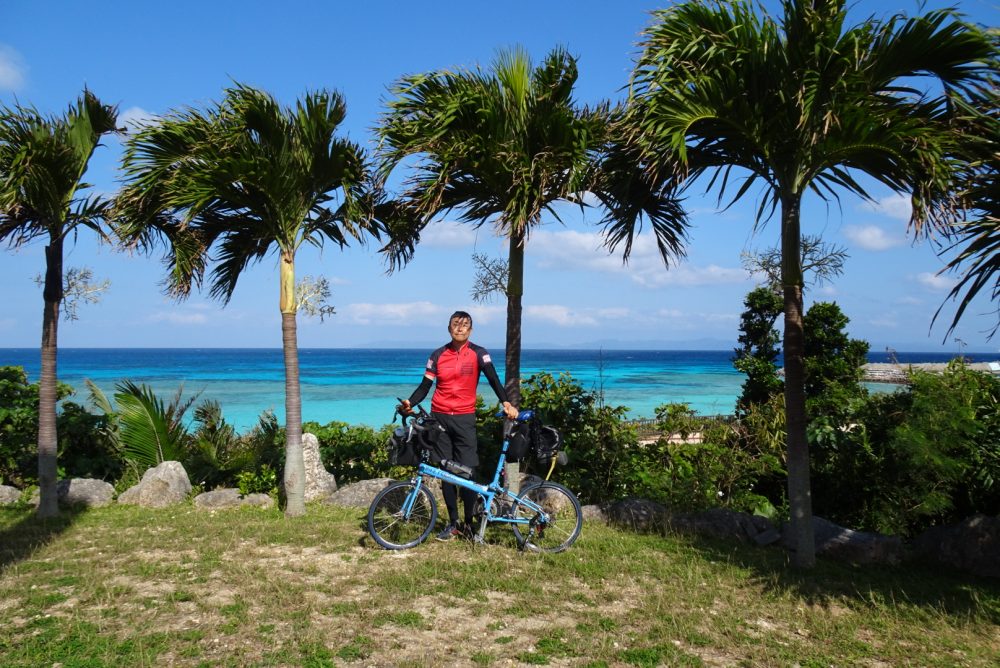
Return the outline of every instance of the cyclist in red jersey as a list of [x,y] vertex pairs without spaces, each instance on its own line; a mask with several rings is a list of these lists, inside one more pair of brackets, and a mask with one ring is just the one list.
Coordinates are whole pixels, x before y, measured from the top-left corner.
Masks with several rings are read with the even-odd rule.
[[[436,454],[441,459],[451,459],[474,469],[479,463],[477,448],[475,410],[476,394],[480,373],[484,374],[502,404],[505,415],[515,419],[519,412],[509,401],[487,350],[469,341],[472,330],[472,316],[463,311],[456,311],[449,319],[448,331],[451,336],[451,342],[433,351],[428,360],[423,380],[409,398],[401,403],[400,410],[405,414],[411,414],[411,407],[424,399],[432,386],[435,387],[431,405],[431,414],[443,428],[436,445]],[[443,483],[442,491],[449,518],[448,524],[437,536],[437,540],[448,540],[463,533],[458,524],[457,498],[459,489],[454,485]],[[462,489],[461,496],[463,504],[465,527],[471,527],[477,495],[471,490]]]

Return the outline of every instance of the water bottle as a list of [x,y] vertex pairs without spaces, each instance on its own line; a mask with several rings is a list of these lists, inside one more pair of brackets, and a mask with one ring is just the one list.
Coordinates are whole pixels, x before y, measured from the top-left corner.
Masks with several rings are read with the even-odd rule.
[[471,479],[473,471],[472,468],[452,460],[445,459],[441,461],[441,468],[463,477]]

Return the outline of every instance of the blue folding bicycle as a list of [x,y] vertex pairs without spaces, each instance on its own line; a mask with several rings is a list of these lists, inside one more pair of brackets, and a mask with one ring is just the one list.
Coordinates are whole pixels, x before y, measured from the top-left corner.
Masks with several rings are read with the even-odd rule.
[[[416,415],[403,416],[402,427],[395,430],[392,447],[410,447],[412,460],[396,460],[399,464],[416,463],[417,469],[413,479],[391,483],[373,498],[367,517],[367,527],[372,538],[383,548],[394,550],[413,548],[426,540],[434,527],[438,513],[437,501],[426,484],[432,478],[477,492],[479,499],[477,511],[478,530],[473,537],[474,542],[484,543],[486,529],[489,524],[508,524],[512,527],[519,549],[554,553],[563,551],[572,545],[580,535],[582,526],[581,506],[575,495],[562,485],[547,480],[527,486],[516,494],[503,485],[503,473],[511,444],[512,433],[525,431],[534,414],[529,410],[521,411],[517,420],[505,419],[501,452],[492,481],[485,485],[472,481],[472,470],[456,462],[445,460],[432,464],[426,431],[437,428],[436,422],[418,405]],[[549,437],[540,456],[551,458],[550,475],[562,441],[555,430],[545,426]]]

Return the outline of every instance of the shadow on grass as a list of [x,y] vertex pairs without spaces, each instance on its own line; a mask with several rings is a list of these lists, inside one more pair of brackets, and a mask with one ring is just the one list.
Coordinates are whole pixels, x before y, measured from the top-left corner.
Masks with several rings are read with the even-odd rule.
[[38,550],[49,544],[69,528],[86,511],[86,507],[76,506],[68,508],[61,508],[59,516],[42,519],[37,517],[33,508],[0,509],[0,577],[10,567],[29,558]]
[[901,605],[916,606],[951,616],[984,618],[995,624],[1000,624],[1000,582],[975,576],[913,564],[894,566],[855,566],[818,557],[815,568],[808,571],[796,570],[791,566],[787,552],[779,547],[754,547],[688,535],[677,536],[708,559],[746,569],[754,573],[755,581],[766,590],[794,594],[810,605],[826,607],[852,600],[861,605]]

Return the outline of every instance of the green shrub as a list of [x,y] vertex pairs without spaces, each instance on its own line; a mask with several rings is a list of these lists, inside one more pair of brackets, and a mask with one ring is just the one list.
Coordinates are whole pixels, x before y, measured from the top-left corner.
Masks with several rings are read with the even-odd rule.
[[315,435],[319,442],[321,458],[326,468],[336,476],[338,484],[342,484],[380,477],[406,477],[412,469],[389,466],[387,444],[392,432],[392,425],[387,425],[377,430],[367,426],[353,426],[343,422],[334,421],[324,425],[314,422],[308,422],[303,425],[304,431]]
[[898,486],[893,496],[899,500],[900,513],[895,528],[904,532],[931,523],[955,521],[975,512],[996,516],[1000,511],[1000,380],[968,368],[957,359],[940,375],[915,370],[911,376],[911,403],[905,421],[894,430],[890,443],[893,456],[905,465],[904,476],[895,481]]
[[[0,483],[12,484],[19,487],[37,483],[38,384],[28,384],[26,372],[19,366],[0,366]],[[73,390],[69,385],[57,383],[57,400],[61,400],[72,394]]]
[[254,493],[259,493],[268,494],[274,496],[278,494],[278,480],[277,473],[268,464],[263,464],[258,470],[254,471],[246,470],[242,471],[235,476],[237,486],[243,496]]
[[107,437],[107,420],[105,416],[93,414],[77,403],[65,401],[61,406],[57,421],[59,478],[85,477],[113,481],[121,477],[125,468],[124,460],[113,439]]
[[849,422],[843,427],[815,419],[810,428],[812,447],[814,513],[853,528],[900,535],[914,535],[932,525],[957,521],[977,512],[996,516],[1000,511],[1000,380],[954,361],[941,375],[919,371],[911,373],[911,386],[895,393],[873,395],[849,415]]
[[[784,474],[780,457],[784,439],[749,443],[752,432],[738,429],[726,420],[698,416],[685,404],[668,404],[656,407],[657,425],[661,438],[639,441],[635,428],[624,420],[627,408],[605,406],[596,393],[586,391],[568,375],[537,374],[522,383],[522,406],[538,409],[545,422],[561,430],[565,439],[569,463],[557,471],[558,479],[576,492],[584,503],[601,503],[636,496],[658,501],[682,511],[722,506],[752,512],[770,513],[784,499],[782,490],[772,500],[757,490],[760,480],[780,479]],[[696,433],[701,434],[702,442],[682,442]],[[755,415],[758,408],[750,407],[750,415]]]

